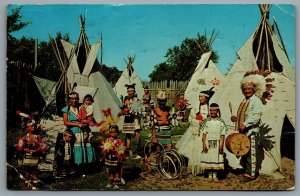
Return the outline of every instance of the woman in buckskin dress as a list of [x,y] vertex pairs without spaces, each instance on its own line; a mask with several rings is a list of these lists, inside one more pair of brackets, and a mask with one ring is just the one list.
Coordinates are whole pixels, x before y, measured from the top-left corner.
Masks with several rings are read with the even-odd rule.
[[189,117],[189,121],[190,125],[189,127],[177,143],[176,146],[178,152],[188,158],[188,172],[192,174],[192,175],[203,174],[204,172],[201,165],[201,160],[203,156],[202,151],[202,137],[200,133],[200,128],[206,118],[209,114],[209,99],[213,96],[214,92],[211,87],[211,89],[205,91],[201,91],[199,95],[199,108],[192,108]]

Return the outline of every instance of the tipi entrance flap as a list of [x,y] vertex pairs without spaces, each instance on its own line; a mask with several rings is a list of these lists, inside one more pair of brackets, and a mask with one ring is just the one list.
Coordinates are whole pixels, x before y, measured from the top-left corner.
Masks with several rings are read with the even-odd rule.
[[77,85],[74,89],[75,93],[76,91],[79,95],[79,99],[80,98],[79,102],[83,103],[83,99],[85,95],[90,94],[93,98],[97,92],[98,88],[83,86],[78,85],[78,87]]
[[64,40],[61,40],[63,46],[68,58],[70,62],[70,66],[72,69],[74,74],[75,73],[80,73],[77,61],[77,56],[75,52],[74,51],[74,45]]
[[91,46],[91,49],[89,54],[88,55],[86,63],[83,71],[82,74],[83,75],[88,77],[94,65],[95,61],[96,60],[99,48],[101,45],[101,41],[99,41],[99,42]]
[[63,46],[68,59],[70,59],[71,55],[73,52],[72,52],[74,49],[74,45],[62,39],[61,38],[61,42]]
[[293,68],[290,63],[288,57],[280,45],[280,43],[275,33],[274,33],[272,37],[272,39],[273,43],[277,43],[278,44],[273,44],[273,48],[279,62],[282,66],[283,71],[282,72],[284,75],[292,81],[295,82],[295,77],[293,77]]

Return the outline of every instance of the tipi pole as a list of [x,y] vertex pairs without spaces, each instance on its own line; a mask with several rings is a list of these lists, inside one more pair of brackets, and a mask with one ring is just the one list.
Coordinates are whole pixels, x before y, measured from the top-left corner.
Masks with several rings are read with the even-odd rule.
[[290,62],[286,49],[284,43],[280,32],[276,21],[274,16],[273,18],[275,26],[275,27],[277,30],[280,40],[282,46],[287,57],[289,62]]
[[263,31],[262,31],[265,20],[265,15],[263,15],[263,18],[261,20],[261,31],[260,35],[258,48],[255,56],[256,60],[257,63],[258,57],[260,55],[258,55],[261,48],[262,39],[262,35]]
[[265,27],[266,42],[267,47],[266,50],[267,54],[268,68],[269,71],[272,71],[271,68],[270,62],[271,63],[270,61],[269,46],[268,40],[269,42],[268,33],[267,25],[265,22],[264,29]]
[[100,63],[102,69],[103,59],[103,44],[102,31],[101,33],[101,52]]

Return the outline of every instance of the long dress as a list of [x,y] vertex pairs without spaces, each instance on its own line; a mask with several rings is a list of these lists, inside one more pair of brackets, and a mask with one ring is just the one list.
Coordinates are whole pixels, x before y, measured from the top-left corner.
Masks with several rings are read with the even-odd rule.
[[189,120],[190,126],[182,136],[178,142],[177,141],[176,147],[179,153],[187,157],[188,159],[188,169],[193,175],[202,174],[204,171],[201,166],[201,160],[203,156],[202,151],[202,136],[200,132],[200,129],[199,120],[196,119],[199,114],[199,111],[201,111],[201,115],[204,119],[207,116],[208,112],[208,106],[206,105],[200,105],[201,109],[199,108],[192,108],[189,116]]
[[202,158],[202,167],[205,169],[210,169],[217,170],[224,169],[224,161],[223,154],[219,154],[220,139],[223,135],[225,138],[225,134],[227,130],[226,126],[223,120],[218,118],[216,119],[207,118],[204,123],[202,127],[202,130],[203,134],[206,134],[206,140],[207,152]]
[[[95,158],[95,155],[94,150],[90,143],[84,136],[84,130],[79,127],[73,126],[67,126],[67,128],[71,130],[75,136],[75,142],[73,150],[74,160],[75,164],[90,163],[94,162]],[[74,112],[70,110],[68,106],[65,106],[61,111],[68,114],[68,120],[71,122],[78,122],[77,116],[79,115]]]

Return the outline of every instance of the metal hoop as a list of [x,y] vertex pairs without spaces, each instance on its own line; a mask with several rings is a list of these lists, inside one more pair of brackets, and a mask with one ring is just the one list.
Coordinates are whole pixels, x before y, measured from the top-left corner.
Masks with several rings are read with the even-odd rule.
[[160,156],[159,163],[160,161],[159,167],[158,167],[161,174],[165,177],[169,179],[175,179],[181,176],[183,172],[184,166],[184,161],[182,161],[183,159],[176,150],[172,149],[173,150],[165,150]]
[[158,157],[161,152],[166,151],[165,150],[164,146],[160,143],[158,142],[155,143],[157,144],[161,147],[161,151],[160,153],[159,153],[155,152],[155,149],[151,149],[154,147],[154,142],[150,141],[148,141],[144,146],[144,154],[146,158],[147,156],[146,161],[147,163],[152,166],[158,166],[159,164],[157,160]]
[[[160,161],[160,163],[158,167],[159,171],[161,174],[163,176],[168,179],[174,179],[178,177],[177,172],[178,174],[178,170],[176,166],[176,165],[171,157],[171,156],[168,155],[164,153],[161,153],[160,160],[162,159],[162,161]],[[171,174],[171,172],[173,169],[174,171]]]

